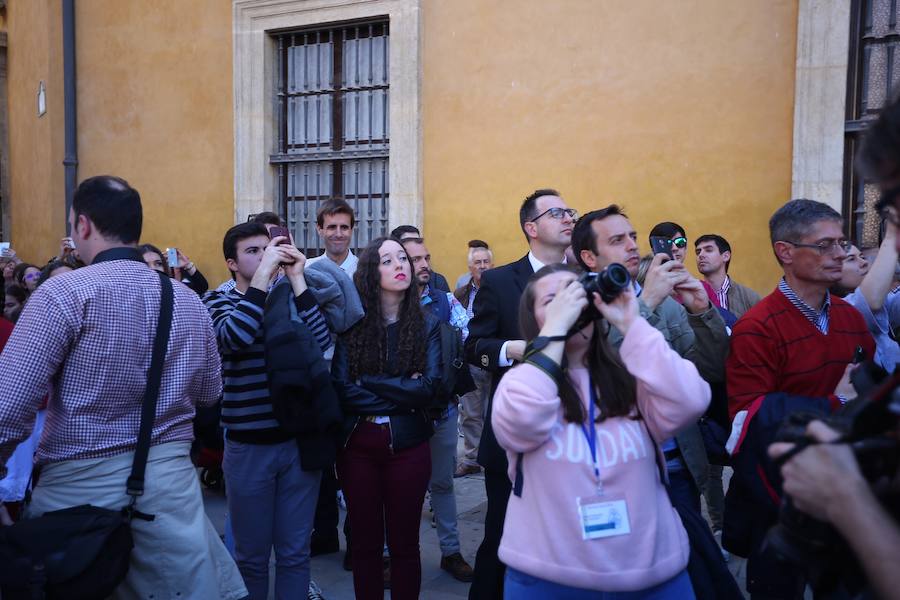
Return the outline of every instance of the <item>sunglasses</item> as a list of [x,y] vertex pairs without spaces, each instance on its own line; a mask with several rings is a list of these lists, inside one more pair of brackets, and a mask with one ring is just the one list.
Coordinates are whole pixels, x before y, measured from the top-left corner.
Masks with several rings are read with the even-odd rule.
[[684,237],[678,237],[670,240],[671,244],[678,248],[686,248],[688,240]]

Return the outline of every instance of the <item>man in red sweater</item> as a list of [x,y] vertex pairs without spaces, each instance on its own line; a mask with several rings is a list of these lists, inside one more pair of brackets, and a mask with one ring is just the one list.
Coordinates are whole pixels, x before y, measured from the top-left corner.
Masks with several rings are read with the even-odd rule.
[[798,572],[780,563],[761,547],[766,532],[776,521],[781,498],[781,479],[765,452],[783,418],[798,410],[826,415],[857,395],[848,379],[857,347],[870,359],[874,354],[874,342],[861,315],[843,300],[829,294],[828,288],[839,279],[849,243],[843,237],[841,215],[824,203],[808,200],[791,200],[770,218],[770,235],[774,253],[785,274],[773,292],[748,311],[734,327],[727,367],[729,414],[734,423],[728,448],[734,457],[735,474],[726,501],[724,545],[737,555],[748,555],[747,588],[753,598],[803,598],[804,581]]

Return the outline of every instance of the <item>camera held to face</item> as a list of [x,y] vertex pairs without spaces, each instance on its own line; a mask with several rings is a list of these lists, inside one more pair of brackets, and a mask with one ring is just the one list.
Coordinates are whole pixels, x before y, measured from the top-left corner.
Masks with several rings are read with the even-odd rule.
[[579,281],[588,297],[588,304],[571,330],[578,331],[591,322],[601,318],[601,315],[593,303],[594,293],[598,293],[604,304],[614,301],[631,282],[631,278],[626,268],[618,263],[611,263],[599,273],[587,272],[580,276]]

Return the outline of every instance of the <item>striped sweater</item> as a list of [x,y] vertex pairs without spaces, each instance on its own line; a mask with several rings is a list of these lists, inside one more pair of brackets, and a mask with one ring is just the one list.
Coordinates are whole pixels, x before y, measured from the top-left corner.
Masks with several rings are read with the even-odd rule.
[[[267,293],[250,287],[245,294],[233,289],[227,292],[212,291],[203,298],[211,316],[222,361],[223,395],[221,421],[228,439],[248,443],[269,444],[290,440],[293,436],[280,430],[270,402],[265,359],[263,317]],[[318,342],[323,352],[331,345],[331,337],[325,320],[312,293],[308,290],[295,298],[299,315]]]

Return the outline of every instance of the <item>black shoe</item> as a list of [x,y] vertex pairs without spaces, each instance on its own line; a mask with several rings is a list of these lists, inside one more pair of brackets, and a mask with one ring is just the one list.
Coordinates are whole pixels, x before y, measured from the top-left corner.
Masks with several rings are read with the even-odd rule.
[[339,539],[336,531],[333,536],[318,536],[314,534],[311,538],[310,549],[310,556],[313,557],[339,552],[340,546]]

